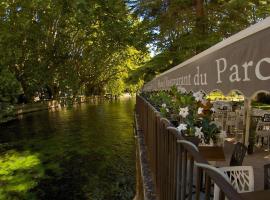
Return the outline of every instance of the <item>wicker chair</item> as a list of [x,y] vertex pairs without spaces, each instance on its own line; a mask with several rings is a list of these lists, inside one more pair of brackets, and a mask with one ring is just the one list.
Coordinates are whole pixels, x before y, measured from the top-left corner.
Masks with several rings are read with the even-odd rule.
[[[219,168],[217,169],[224,173],[224,176],[228,178],[232,186],[236,189],[238,193],[249,192],[255,191],[254,190],[254,176],[253,167],[251,166],[233,166],[229,167],[225,167]],[[220,191],[219,187],[215,184],[214,187],[214,200],[219,200],[219,195]]]
[[[214,184],[214,194],[213,198],[210,198],[211,195],[205,193],[205,194],[204,198],[198,198],[201,199],[211,199],[216,200],[225,199],[236,200],[240,200],[244,199],[240,196],[239,191],[235,186],[231,180],[232,180],[230,176],[226,175],[223,170],[220,169],[208,164],[200,163],[195,162],[195,166],[204,170],[208,177],[209,184],[205,185],[209,188],[205,190],[209,192],[206,193],[212,193],[211,186],[211,182],[215,183]],[[247,181],[252,185],[252,179],[250,179],[251,181]],[[252,172],[248,174],[252,175]],[[237,168],[235,167],[230,167],[233,168]],[[250,187],[251,189],[252,191],[252,187]]]
[[231,157],[230,164],[230,166],[241,166],[243,162],[245,155],[247,151],[247,147],[243,144],[239,142],[235,145],[235,147],[233,153]]

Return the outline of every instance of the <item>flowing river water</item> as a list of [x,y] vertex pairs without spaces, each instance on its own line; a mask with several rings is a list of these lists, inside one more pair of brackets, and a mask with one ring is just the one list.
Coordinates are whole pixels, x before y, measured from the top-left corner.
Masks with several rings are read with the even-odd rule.
[[134,99],[127,99],[119,101],[107,102],[95,104],[84,104],[78,105],[70,109],[63,109],[56,111],[42,111],[25,115],[20,119],[15,121],[0,125],[0,200],[19,200],[24,199],[43,200],[82,200],[86,199],[93,200],[129,200],[134,197],[135,189],[135,150],[132,126],[133,120]]

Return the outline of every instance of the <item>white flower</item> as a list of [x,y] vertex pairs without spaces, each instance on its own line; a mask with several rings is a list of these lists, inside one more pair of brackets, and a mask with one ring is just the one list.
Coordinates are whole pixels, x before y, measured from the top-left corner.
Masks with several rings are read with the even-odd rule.
[[196,101],[198,102],[203,100],[203,97],[204,95],[201,91],[197,91],[199,92],[193,93],[193,97],[194,96]]
[[184,107],[186,108],[180,108],[179,111],[179,115],[183,117],[184,118],[186,118],[189,113],[189,111],[188,107]]
[[166,108],[166,112],[169,112],[169,110],[170,109]]
[[177,128],[180,133],[182,130],[187,130],[187,124],[180,124]]
[[166,104],[164,102],[162,105],[162,108],[166,108]]
[[204,136],[204,133],[200,130],[202,130],[202,127],[198,128],[199,127],[195,127],[195,136],[199,137],[201,140]]
[[203,113],[204,108],[200,107],[198,109],[198,113],[199,115]]
[[181,93],[186,93],[187,92],[186,89],[180,86],[176,88],[178,89],[177,90]]
[[216,112],[214,107],[213,106],[210,110],[215,113]]

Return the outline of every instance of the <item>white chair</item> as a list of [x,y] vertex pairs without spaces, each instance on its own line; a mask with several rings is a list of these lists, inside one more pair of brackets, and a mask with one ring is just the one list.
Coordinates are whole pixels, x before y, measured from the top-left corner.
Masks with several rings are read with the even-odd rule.
[[268,149],[267,149],[269,152],[270,148],[270,122],[264,122],[260,121],[257,123],[256,130],[257,137],[261,138],[262,137],[266,137],[268,141],[267,140],[268,144]]
[[[233,187],[237,190],[238,193],[250,192],[254,191],[254,176],[253,167],[251,166],[232,166],[228,167],[222,167],[217,169],[219,170],[223,173],[224,177],[228,178]],[[219,196],[220,190],[216,184],[214,186],[214,196],[213,200],[219,200]]]

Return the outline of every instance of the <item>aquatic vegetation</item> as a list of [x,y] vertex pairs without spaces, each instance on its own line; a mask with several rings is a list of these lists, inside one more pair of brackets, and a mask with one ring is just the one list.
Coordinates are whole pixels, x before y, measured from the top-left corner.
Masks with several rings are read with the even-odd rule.
[[38,184],[39,179],[44,176],[44,170],[38,157],[38,154],[33,154],[29,151],[19,152],[13,150],[9,150],[1,155],[0,160],[0,199],[29,199],[32,195],[27,192],[34,187]]

